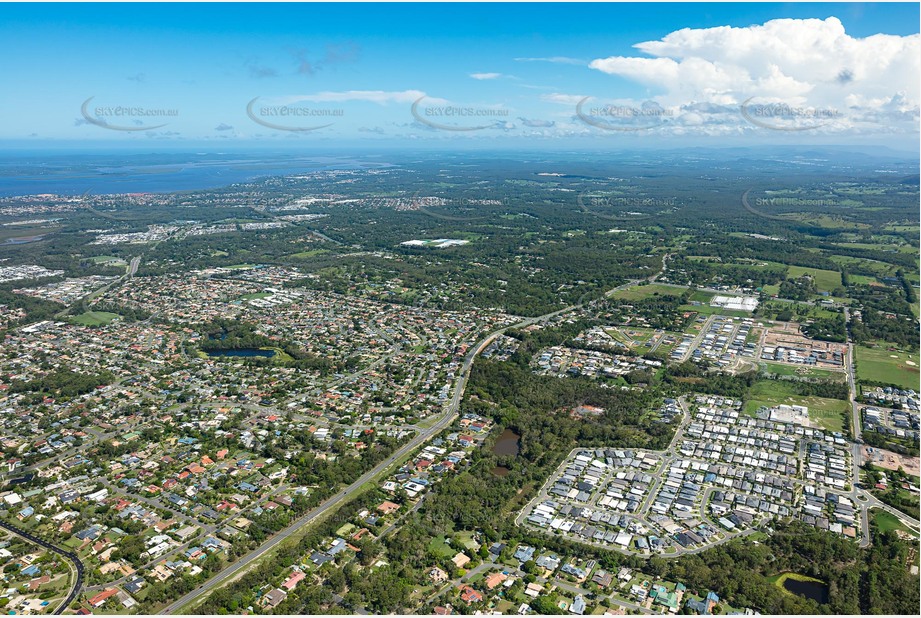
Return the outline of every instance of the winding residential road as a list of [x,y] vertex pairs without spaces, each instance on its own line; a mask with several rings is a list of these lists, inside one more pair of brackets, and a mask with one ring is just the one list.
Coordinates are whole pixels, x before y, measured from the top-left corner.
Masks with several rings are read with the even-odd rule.
[[52,544],[21,529],[16,526],[0,521],[0,527],[38,545],[62,556],[73,564],[76,571],[76,578],[69,594],[53,613],[53,615],[59,615],[75,600],[82,590],[83,584],[84,565],[76,554],[59,548]]

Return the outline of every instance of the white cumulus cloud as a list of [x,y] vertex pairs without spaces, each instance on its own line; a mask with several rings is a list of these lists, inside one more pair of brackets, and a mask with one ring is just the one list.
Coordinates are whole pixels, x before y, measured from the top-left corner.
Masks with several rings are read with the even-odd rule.
[[[746,27],[685,28],[668,34],[660,40],[638,43],[634,47],[647,56],[614,56],[592,60],[588,67],[604,73],[630,79],[646,86],[652,99],[664,106],[680,110],[702,103],[737,107],[754,98],[759,102],[838,111],[834,127],[844,130],[864,125],[871,118],[882,126],[889,122],[917,121],[919,116],[919,91],[921,87],[921,35],[900,36],[881,34],[860,38],[849,35],[838,18],[823,19],[780,19]],[[697,110],[687,120],[689,125],[704,122],[706,117]]]

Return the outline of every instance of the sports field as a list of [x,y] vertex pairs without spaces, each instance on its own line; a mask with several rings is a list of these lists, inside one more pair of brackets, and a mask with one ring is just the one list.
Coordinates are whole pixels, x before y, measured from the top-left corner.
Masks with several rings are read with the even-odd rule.
[[113,320],[119,317],[118,314],[100,311],[89,311],[70,318],[71,322],[85,326],[100,326],[108,324]]

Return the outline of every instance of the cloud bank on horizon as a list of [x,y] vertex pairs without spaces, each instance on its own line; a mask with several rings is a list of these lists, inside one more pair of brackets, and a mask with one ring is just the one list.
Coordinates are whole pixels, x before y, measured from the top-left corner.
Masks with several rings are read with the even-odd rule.
[[715,127],[733,131],[734,123],[727,123],[727,111],[736,111],[747,101],[757,99],[758,103],[790,106],[793,110],[827,110],[827,120],[820,129],[827,131],[902,130],[913,127],[917,132],[921,67],[921,35],[899,36],[880,34],[860,39],[848,35],[838,17],[823,19],[776,19],[761,25],[677,30],[659,40],[639,43],[633,46],[650,57],[614,56],[592,60],[587,66],[603,73],[635,81],[656,92],[649,100],[674,112],[672,128],[696,126],[707,133]]

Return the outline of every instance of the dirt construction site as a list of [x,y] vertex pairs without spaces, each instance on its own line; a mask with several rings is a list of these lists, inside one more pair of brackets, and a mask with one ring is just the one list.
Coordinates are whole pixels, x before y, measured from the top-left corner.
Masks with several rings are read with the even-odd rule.
[[[804,336],[801,332],[798,324],[788,323],[780,323],[766,330],[763,340],[762,355],[762,360],[772,360],[794,364],[806,364],[817,368],[842,369],[847,350],[846,344],[815,340]],[[807,362],[810,357],[815,360]]]
[[863,445],[862,450],[864,461],[879,467],[891,470],[897,470],[901,467],[905,473],[914,476],[921,476],[921,460],[917,457],[909,457],[900,455],[890,451],[873,448],[871,453],[869,447]]

